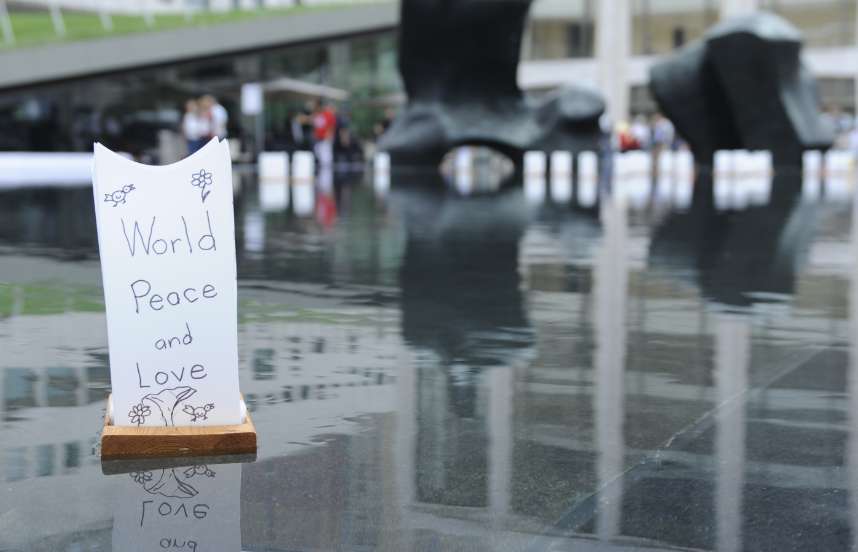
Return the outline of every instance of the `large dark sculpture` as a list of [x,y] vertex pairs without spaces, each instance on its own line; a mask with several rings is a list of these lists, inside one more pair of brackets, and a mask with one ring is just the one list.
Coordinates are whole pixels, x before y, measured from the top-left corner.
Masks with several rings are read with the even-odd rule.
[[410,101],[380,140],[379,149],[389,152],[394,164],[437,165],[449,150],[463,144],[487,145],[500,151],[517,162],[526,150],[567,150],[596,149],[600,138],[598,119],[604,110],[604,102],[597,93],[576,89],[565,89],[556,92],[539,104],[527,100],[517,86],[516,79],[523,28],[531,0],[402,0],[399,42],[399,68]]
[[770,13],[757,13],[752,15],[726,21],[711,28],[701,40],[691,44],[652,68],[650,88],[659,107],[674,124],[678,132],[689,144],[698,163],[711,164],[713,153],[720,149],[770,150],[777,165],[800,165],[802,151],[808,149],[827,149],[833,142],[833,130],[820,118],[814,79],[800,61],[802,42],[800,32],[783,19]]

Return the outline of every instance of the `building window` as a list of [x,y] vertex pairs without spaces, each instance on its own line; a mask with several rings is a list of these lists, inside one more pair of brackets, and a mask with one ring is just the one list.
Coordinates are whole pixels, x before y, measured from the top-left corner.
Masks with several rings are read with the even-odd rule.
[[682,47],[685,43],[685,32],[684,28],[680,27],[674,27],[672,37],[673,48],[676,49]]
[[854,39],[856,28],[856,0],[760,0],[760,8],[774,12],[788,20],[802,32],[806,46],[815,47],[837,47],[854,45]]
[[571,58],[592,57],[594,50],[594,26],[592,22],[587,21],[581,22],[574,22],[567,25],[567,57]]

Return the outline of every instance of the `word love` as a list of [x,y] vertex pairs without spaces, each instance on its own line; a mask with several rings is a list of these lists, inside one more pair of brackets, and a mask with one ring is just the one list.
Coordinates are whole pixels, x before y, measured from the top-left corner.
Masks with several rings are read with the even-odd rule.
[[155,371],[154,374],[147,373],[141,366],[140,362],[136,362],[136,367],[138,378],[138,385],[140,389],[152,388],[152,383],[161,386],[165,385],[172,381],[176,383],[181,383],[185,381],[186,377],[192,380],[200,380],[205,379],[208,375],[206,368],[201,364],[195,364],[191,366],[189,371],[185,366],[178,367],[178,372],[172,369],[165,371]]
[[146,231],[145,223],[142,229],[138,220],[127,224],[125,219],[121,219],[122,230],[129,253],[133,257],[140,255],[148,256],[152,255],[159,256],[167,254],[177,254],[185,251],[192,255],[196,250],[207,251],[217,251],[216,242],[209,214],[206,210],[206,217],[208,233],[192,237],[192,233],[184,216],[179,217],[181,223],[171,236],[165,236],[156,232],[157,217],[153,215]]
[[141,509],[140,526],[144,526],[147,516],[157,514],[160,518],[177,517],[188,520],[191,519],[205,519],[209,513],[211,507],[207,504],[203,503],[191,504],[190,507],[184,503],[173,503],[168,501],[164,501],[157,503],[152,500],[142,501]]

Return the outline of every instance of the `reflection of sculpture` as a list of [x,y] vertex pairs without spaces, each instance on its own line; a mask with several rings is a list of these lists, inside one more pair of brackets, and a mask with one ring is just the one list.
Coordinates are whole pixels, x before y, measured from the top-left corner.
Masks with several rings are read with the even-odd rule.
[[[518,269],[519,242],[523,234],[528,214],[518,195],[512,193],[497,197],[459,199],[428,191],[411,190],[399,192],[390,198],[407,222],[408,239],[400,273],[400,284],[402,289],[403,335],[410,343],[435,351],[445,364],[455,364],[474,371],[487,366],[507,365],[513,352],[532,347],[532,338],[524,311],[520,275]],[[450,376],[467,379],[465,373]]]
[[595,93],[574,89],[565,90],[550,97],[540,105],[529,104],[516,84],[516,78],[523,27],[531,0],[402,0],[399,54],[399,66],[410,102],[380,141],[379,148],[390,153],[393,162],[438,165],[446,151],[463,144],[489,145],[517,161],[525,150],[569,150],[596,149],[600,133],[598,119],[604,109],[603,100]]
[[707,32],[702,41],[695,42],[652,68],[650,87],[659,107],[671,119],[680,135],[687,140],[698,162],[710,165],[714,151],[721,149],[771,150],[776,164],[800,165],[802,150],[831,147],[834,132],[819,117],[814,79],[800,61],[801,36],[797,29],[779,17],[769,13],[758,13],[718,24]]
[[[807,220],[811,214],[806,207],[796,206],[800,187],[800,175],[787,173],[775,178],[772,188],[776,195],[770,205],[737,212],[717,212],[710,203],[697,202],[689,212],[671,214],[654,233],[649,253],[654,265],[682,268],[679,273],[692,274],[703,295],[710,300],[729,305],[746,306],[772,294],[791,294],[795,284],[795,273],[803,243],[810,238],[814,225]],[[711,189],[710,176],[703,174],[695,185]]]

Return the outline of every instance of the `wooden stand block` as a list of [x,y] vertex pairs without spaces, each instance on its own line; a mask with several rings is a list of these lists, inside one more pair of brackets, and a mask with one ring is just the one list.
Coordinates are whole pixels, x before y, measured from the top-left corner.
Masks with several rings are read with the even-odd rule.
[[257,434],[249,413],[247,413],[245,422],[239,425],[196,427],[122,427],[111,425],[109,412],[106,416],[101,440],[101,460],[222,455],[255,454],[257,449]]

